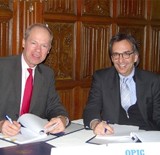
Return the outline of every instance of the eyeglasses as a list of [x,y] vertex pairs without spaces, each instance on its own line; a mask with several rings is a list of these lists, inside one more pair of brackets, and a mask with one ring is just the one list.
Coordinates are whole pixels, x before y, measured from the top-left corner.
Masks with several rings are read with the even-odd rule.
[[114,60],[116,60],[120,58],[120,55],[122,55],[122,58],[127,59],[131,56],[130,55],[134,53],[134,51],[130,52],[131,51],[125,51],[127,52],[119,53],[112,53],[112,55],[111,55]]

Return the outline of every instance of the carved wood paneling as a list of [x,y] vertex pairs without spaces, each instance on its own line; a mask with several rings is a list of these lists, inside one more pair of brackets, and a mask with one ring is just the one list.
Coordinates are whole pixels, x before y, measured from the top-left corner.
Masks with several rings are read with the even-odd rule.
[[74,75],[75,69],[74,65],[75,59],[74,61],[75,55],[75,51],[74,53],[75,47],[75,33],[74,35],[75,28],[75,24],[73,23],[52,23],[48,22],[47,24],[48,24],[54,35],[52,48],[48,57],[45,62],[45,64],[49,65],[50,67],[54,69],[57,81],[58,80],[64,79],[62,80],[74,79]]
[[77,5],[77,1],[73,0],[47,0],[47,2],[45,6],[45,10],[44,8],[45,13],[54,13],[58,14],[56,13],[61,14],[77,14],[77,8],[76,10]]
[[72,89],[68,89],[64,90],[58,90],[58,92],[60,96],[62,102],[65,107],[69,113],[69,117],[72,119],[74,119],[75,114],[74,116],[75,105],[73,91]]
[[139,45],[139,51],[140,61],[139,66],[144,69],[147,69],[145,65],[146,63],[146,50],[144,46],[145,44],[146,46],[146,27],[143,25],[133,25],[127,24],[129,25],[118,25],[118,31],[120,32],[129,33],[133,35],[136,39]]
[[82,114],[86,103],[88,97],[88,93],[89,89],[87,88],[85,88],[81,86],[77,86],[73,89],[74,95],[74,102],[75,106],[74,111],[74,115],[73,115],[75,118],[76,119],[82,118]]
[[159,16],[160,6],[160,1],[158,0],[151,0],[151,19],[154,20],[160,20],[160,14]]
[[112,15],[112,2],[114,1],[108,0],[83,0],[82,7],[82,15],[89,15],[102,16],[111,17]]
[[146,2],[148,1],[144,0],[117,0],[118,2],[117,8],[118,12],[118,17],[124,17],[122,18],[126,17],[133,18],[138,18],[142,19],[147,17],[147,11]]
[[12,17],[12,11],[10,7],[9,6],[9,1],[7,0],[0,0],[0,21],[9,21]]
[[6,56],[10,54],[9,51],[12,50],[8,48],[10,47],[9,44],[10,46],[9,38],[9,31],[10,33],[9,28],[9,22],[0,22],[0,36],[3,36],[3,40],[0,40],[0,56]]
[[11,35],[12,37],[12,26],[11,22],[12,16],[12,11],[9,5],[9,1],[5,0],[1,0],[0,3],[0,38],[1,36],[0,41],[0,56],[6,56],[10,55],[12,50],[11,46],[12,42]]
[[80,86],[75,86],[74,88],[65,90],[60,90],[58,91],[62,102],[64,106],[65,106],[69,113],[69,116],[71,120],[76,119],[78,119],[82,117],[83,112],[86,102],[88,98],[89,88],[85,88]]
[[16,0],[18,1],[13,1],[13,14],[14,18],[13,23],[13,31],[15,32],[12,37],[13,39],[13,44],[12,42],[13,48],[13,54],[16,54],[21,53],[22,49],[22,41],[24,34],[25,31],[28,26],[32,24],[37,22],[42,23],[42,4],[43,6],[42,0]]
[[150,48],[148,59],[149,57],[148,61],[152,61],[154,63],[150,63],[149,69],[154,72],[160,73],[160,27],[158,26],[153,26],[151,30],[151,38],[150,36],[151,42],[151,50]]
[[71,119],[76,119],[81,118],[87,100],[91,82],[91,77],[94,71],[98,69],[111,66],[111,64],[108,53],[108,44],[111,37],[113,35],[120,31],[130,33],[134,35],[140,45],[140,63],[139,67],[143,69],[150,70],[154,72],[160,73],[160,10],[160,0],[12,0],[0,0],[0,56],[12,55],[21,53],[22,49],[22,40],[25,29],[31,24],[37,22],[47,23],[53,32],[54,36],[52,50],[44,63],[50,66],[54,70],[56,79],[56,87],[64,105],[68,111]]
[[90,78],[93,73],[95,70],[109,66],[110,66],[110,61],[108,51],[108,43],[111,36],[110,35],[111,26],[109,25],[87,24],[83,23],[82,30],[82,47],[81,52],[82,60],[81,64],[82,72],[82,77],[83,79],[88,78]]

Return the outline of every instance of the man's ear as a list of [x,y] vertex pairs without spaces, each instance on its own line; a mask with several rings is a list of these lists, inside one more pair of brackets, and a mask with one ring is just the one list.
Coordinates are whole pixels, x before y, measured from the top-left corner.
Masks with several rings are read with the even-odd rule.
[[22,46],[24,49],[25,44],[25,40],[23,38],[22,42]]
[[137,54],[136,53],[134,62],[137,62],[139,59],[139,54]]

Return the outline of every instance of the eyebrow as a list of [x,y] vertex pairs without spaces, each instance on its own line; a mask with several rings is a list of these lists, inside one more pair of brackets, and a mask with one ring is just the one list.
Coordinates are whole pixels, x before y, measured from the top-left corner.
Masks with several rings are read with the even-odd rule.
[[111,52],[114,53],[120,54],[123,53],[130,53],[134,51],[130,50],[132,51],[127,50],[129,51],[124,51],[120,53],[118,52]]

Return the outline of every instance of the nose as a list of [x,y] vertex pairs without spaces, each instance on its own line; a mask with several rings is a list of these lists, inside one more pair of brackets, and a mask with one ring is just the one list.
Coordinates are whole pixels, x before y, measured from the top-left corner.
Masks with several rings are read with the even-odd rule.
[[41,49],[41,45],[39,44],[37,44],[36,49],[36,51],[40,51]]
[[120,54],[119,57],[118,61],[119,59],[119,62],[123,62],[124,59],[122,54]]

